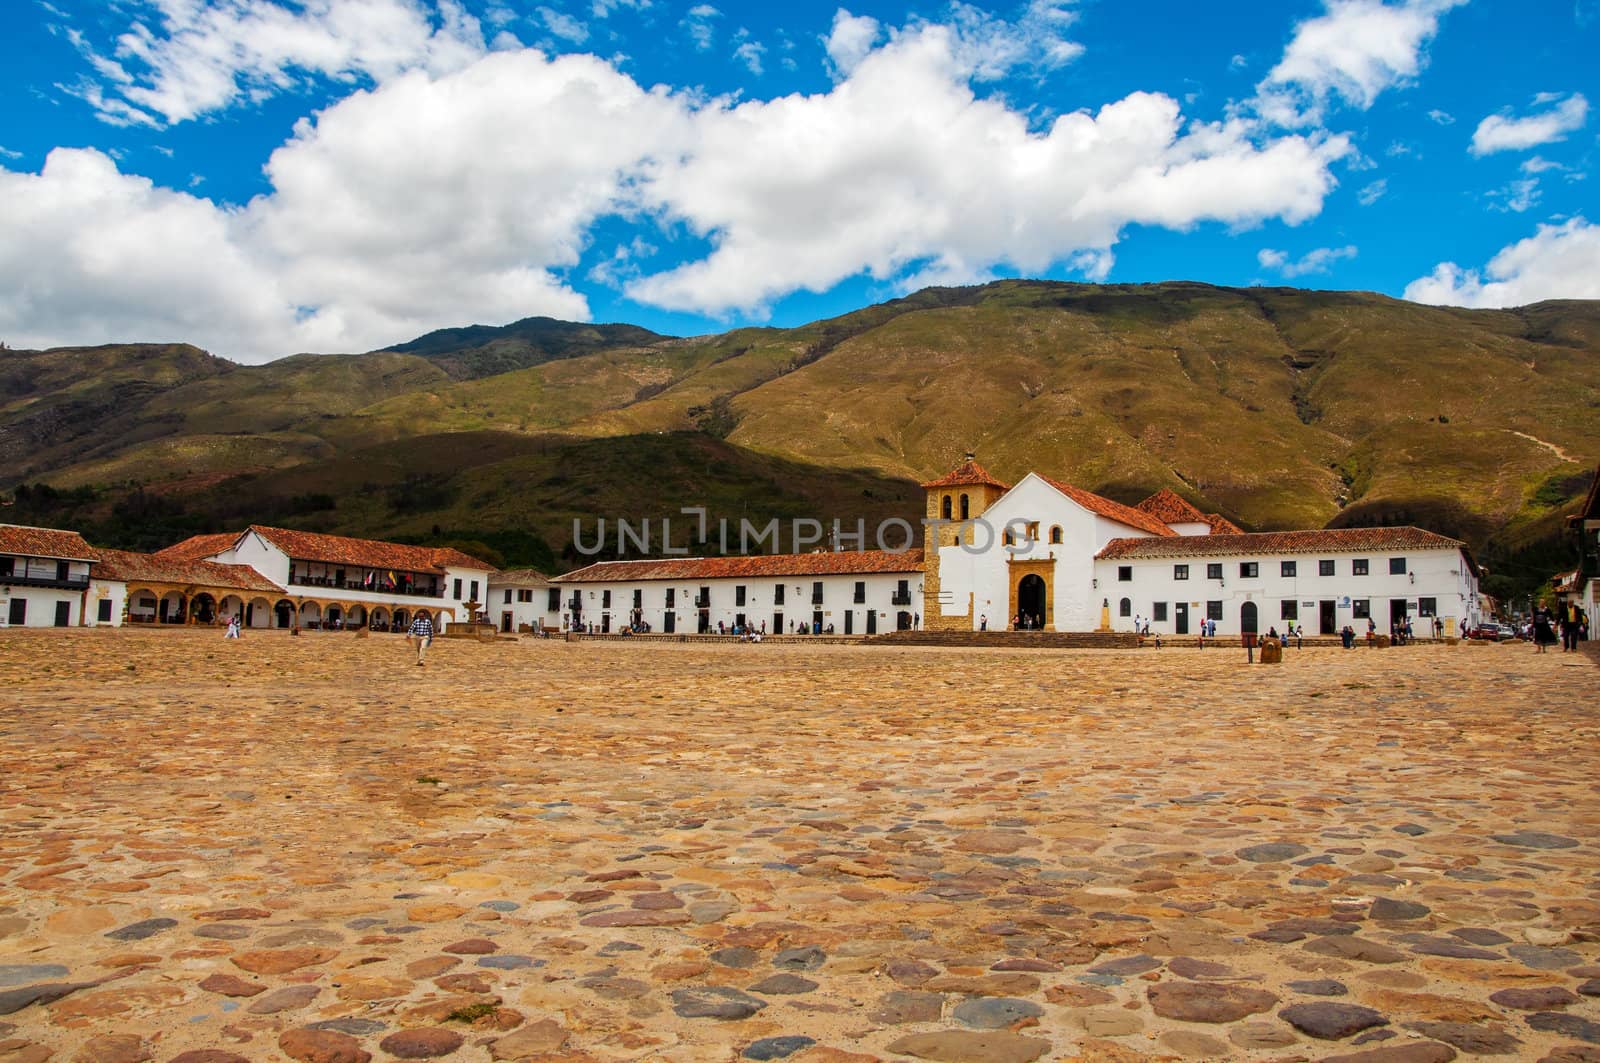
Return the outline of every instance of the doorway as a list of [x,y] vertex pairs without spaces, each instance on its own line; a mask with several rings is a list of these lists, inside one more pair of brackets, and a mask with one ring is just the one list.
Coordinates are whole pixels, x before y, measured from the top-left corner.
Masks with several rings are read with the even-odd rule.
[[1024,626],[1041,628],[1045,625],[1047,613],[1047,591],[1044,579],[1039,575],[1030,573],[1022,578],[1019,584],[1017,593],[1018,611],[1023,620]]
[[8,623],[12,626],[22,626],[26,623],[27,599],[15,597],[10,600]]
[[866,635],[877,635],[877,612],[869,609],[866,613]]
[[70,625],[71,603],[66,601],[55,602],[54,626],[59,627],[66,627]]
[[846,610],[844,614],[844,635],[854,635],[854,619],[855,611],[853,610]]
[[1409,616],[1406,599],[1390,599],[1390,621],[1391,631],[1395,631],[1404,625]]
[[898,611],[896,618],[896,630],[903,631],[911,630],[913,625],[911,613],[906,611]]
[[675,612],[671,610],[667,610],[664,614],[663,619],[663,632],[670,634],[675,632]]
[[1258,611],[1256,603],[1247,600],[1241,607],[1240,614],[1241,634],[1256,634],[1258,630]]
[[502,633],[508,633],[512,632],[513,618],[512,612],[502,612],[500,629]]
[[1335,600],[1320,600],[1319,605],[1319,621],[1320,633],[1326,635],[1332,635],[1337,633],[1338,626],[1337,621],[1337,604]]
[[1189,606],[1187,602],[1179,602],[1174,604],[1174,629],[1176,635],[1187,635],[1189,631]]

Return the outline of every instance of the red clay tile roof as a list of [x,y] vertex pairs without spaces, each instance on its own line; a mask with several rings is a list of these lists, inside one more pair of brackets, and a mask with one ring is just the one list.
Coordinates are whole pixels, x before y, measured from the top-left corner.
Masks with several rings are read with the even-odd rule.
[[973,460],[969,459],[946,475],[922,484],[922,488],[933,488],[978,485],[989,485],[1003,490],[1009,490],[1011,485],[1005,484],[994,477],[982,466]]
[[1244,530],[1227,518],[1218,513],[1205,514],[1205,519],[1210,525],[1211,534],[1217,535],[1230,534],[1246,534]]
[[4,524],[0,524],[0,553],[42,558],[51,558],[65,560],[98,561],[98,554],[77,532],[73,531]]
[[1301,554],[1311,553],[1463,548],[1463,542],[1414,527],[1380,527],[1172,537],[1158,539],[1132,538],[1113,539],[1096,555],[1096,559],[1131,559],[1206,556]]
[[818,576],[885,573],[913,573],[923,571],[923,553],[919,548],[899,553],[884,551],[834,551],[781,555],[762,555],[715,558],[682,558],[600,562],[554,578],[556,583],[631,582],[649,580],[692,580],[724,578],[754,578],[780,576]]
[[295,560],[318,562],[442,575],[446,565],[492,571],[494,566],[451,548],[424,547],[255,525],[248,529],[258,534]]
[[1156,518],[1167,524],[1184,523],[1209,523],[1207,516],[1171,490],[1164,488],[1132,507]]
[[180,560],[205,560],[232,548],[239,538],[239,533],[219,533],[194,536],[155,552],[155,556]]
[[1040,475],[1039,478],[1081,506],[1099,515],[1130,527],[1149,532],[1153,535],[1167,537],[1176,537],[1176,533],[1160,520],[1144,512],[1062,482]]
[[282,594],[285,590],[249,566],[179,558],[162,554],[147,554],[115,550],[101,550],[101,562],[92,572],[96,579],[118,580],[131,584],[149,582]]
[[550,582],[550,577],[536,570],[529,568],[504,570],[490,573],[489,583],[496,585],[515,585],[544,584]]

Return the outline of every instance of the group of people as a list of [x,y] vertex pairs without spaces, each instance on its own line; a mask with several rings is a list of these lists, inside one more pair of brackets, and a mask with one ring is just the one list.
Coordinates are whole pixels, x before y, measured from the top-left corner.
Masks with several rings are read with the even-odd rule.
[[1532,634],[1537,653],[1545,653],[1550,645],[1560,642],[1563,652],[1577,652],[1579,642],[1587,640],[1589,632],[1589,618],[1585,610],[1575,602],[1560,602],[1553,608],[1542,600],[1532,616]]

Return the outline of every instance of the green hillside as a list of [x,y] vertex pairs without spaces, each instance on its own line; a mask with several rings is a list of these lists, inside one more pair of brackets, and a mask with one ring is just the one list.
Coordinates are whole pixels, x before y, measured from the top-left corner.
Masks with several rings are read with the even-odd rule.
[[946,470],[970,448],[998,475],[1014,480],[1033,468],[1130,502],[1164,486],[1255,529],[1411,521],[1465,537],[1511,572],[1560,559],[1559,516],[1586,487],[1600,453],[1600,302],[1562,301],[1497,312],[1426,307],[1368,293],[1222,288],[1190,283],[1107,286],[1007,280],[973,288],[933,289],[797,329],[749,328],[682,340],[631,327],[528,319],[506,326],[441,330],[387,351],[355,356],[297,356],[259,367],[238,367],[187,346],[0,351],[0,488],[45,482],[56,491],[43,505],[71,505],[109,529],[269,518],[372,534],[506,533],[532,528],[558,556],[569,543],[571,516],[673,510],[705,493],[777,516],[801,506],[865,499],[838,514],[918,511],[911,483]]

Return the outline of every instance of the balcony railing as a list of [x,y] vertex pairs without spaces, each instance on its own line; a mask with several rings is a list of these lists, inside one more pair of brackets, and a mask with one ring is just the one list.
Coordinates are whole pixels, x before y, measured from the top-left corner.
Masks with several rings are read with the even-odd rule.
[[908,605],[912,604],[912,599],[909,592],[896,592],[891,599],[891,604],[896,605]]
[[695,608],[705,609],[710,607],[710,601],[709,596],[700,596],[695,598],[694,603]]
[[812,594],[811,604],[816,605],[820,605],[824,604],[822,594],[818,593]]
[[85,576],[60,579],[52,576],[0,575],[0,585],[71,590],[83,590],[89,586],[89,577]]
[[566,602],[566,608],[574,612],[582,612],[582,598],[575,596]]
[[358,580],[341,580],[331,577],[314,577],[295,573],[287,580],[290,586],[358,591],[362,591],[375,594],[438,598],[444,597],[444,588],[412,585],[401,583],[389,587],[378,581],[369,586]]

